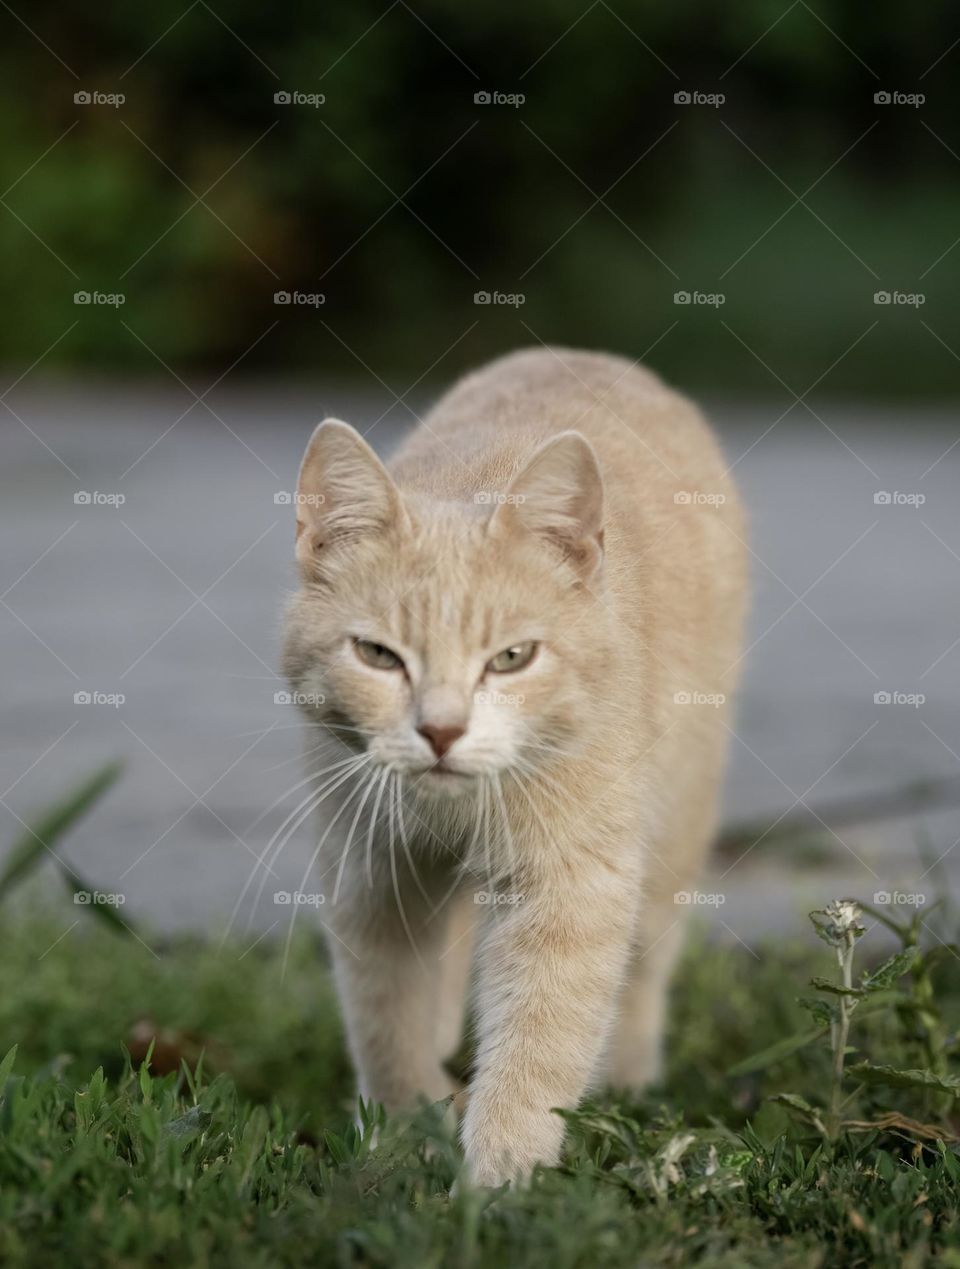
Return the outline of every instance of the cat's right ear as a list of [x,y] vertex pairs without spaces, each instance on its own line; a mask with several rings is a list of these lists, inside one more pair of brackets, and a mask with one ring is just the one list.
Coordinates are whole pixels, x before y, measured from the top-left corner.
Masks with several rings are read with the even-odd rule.
[[298,562],[305,568],[313,568],[327,549],[339,541],[379,532],[405,517],[401,496],[391,477],[375,453],[354,428],[336,419],[327,419],[316,428],[309,442],[301,465],[296,500],[296,551]]

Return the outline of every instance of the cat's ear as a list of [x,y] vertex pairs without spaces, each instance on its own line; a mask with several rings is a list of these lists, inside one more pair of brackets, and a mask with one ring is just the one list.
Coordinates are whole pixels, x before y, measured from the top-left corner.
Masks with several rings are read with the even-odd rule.
[[328,418],[316,428],[308,444],[300,470],[296,501],[297,558],[304,567],[313,564],[332,542],[382,531],[406,517],[400,493],[382,463],[354,428],[338,420]]
[[505,495],[501,495],[489,525],[490,533],[526,531],[538,535],[560,550],[585,582],[595,575],[603,561],[603,480],[593,448],[579,432],[569,431],[559,434],[542,445],[510,483]]

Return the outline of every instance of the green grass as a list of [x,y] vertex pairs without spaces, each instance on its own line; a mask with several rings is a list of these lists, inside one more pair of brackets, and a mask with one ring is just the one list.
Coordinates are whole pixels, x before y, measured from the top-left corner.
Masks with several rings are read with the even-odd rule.
[[[573,1116],[563,1167],[540,1171],[529,1188],[482,1195],[456,1187],[460,1155],[439,1108],[383,1125],[373,1145],[374,1109],[362,1134],[354,1130],[351,1083],[330,981],[318,940],[306,932],[294,945],[286,976],[281,980],[282,949],[265,940],[246,954],[185,939],[154,945],[160,956],[67,903],[59,913],[7,915],[0,978],[0,1050],[18,1045],[11,1072],[0,1069],[0,1263],[95,1265],[533,1266],[566,1267],[709,1264],[719,1266],[960,1265],[957,1142],[922,1138],[919,1122],[935,1124],[946,1139],[960,1126],[949,1082],[955,1075],[960,986],[952,951],[920,960],[860,997],[851,1022],[852,1061],[934,1071],[937,1087],[893,1087],[846,1078],[844,1115],[865,1123],[893,1110],[905,1118],[891,1129],[844,1129],[831,1141],[813,1127],[801,1104],[828,1105],[832,1057],[826,1036],[773,1063],[750,1056],[818,1025],[818,1011],[846,998],[826,990],[817,1005],[798,1006],[812,976],[835,977],[836,956],[812,937],[800,946],[720,949],[694,937],[674,992],[669,1068],[665,1085],[639,1103],[623,1104],[602,1095]],[[140,1060],[151,1034],[158,1036],[149,1071]],[[858,973],[879,930],[858,950]],[[943,915],[924,916],[945,940]],[[767,1100],[787,1091],[794,1107]]]

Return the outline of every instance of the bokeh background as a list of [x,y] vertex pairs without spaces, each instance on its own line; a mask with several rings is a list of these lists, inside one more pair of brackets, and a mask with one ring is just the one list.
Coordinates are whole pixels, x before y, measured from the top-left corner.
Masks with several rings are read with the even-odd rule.
[[[291,583],[288,493],[308,430],[328,411],[357,423],[384,452],[456,373],[504,350],[540,342],[605,347],[644,360],[704,402],[717,423],[752,513],[756,597],[726,815],[730,832],[712,887],[724,900],[707,911],[720,935],[743,939],[845,889],[937,896],[956,860],[960,636],[957,388],[960,381],[960,136],[956,92],[960,23],[953,7],[766,0],[671,5],[451,3],[443,1],[220,6],[183,0],[85,10],[40,1],[0,10],[5,125],[0,143],[0,275],[4,294],[0,622],[4,643],[1,816],[11,837],[35,808],[102,759],[123,757],[125,778],[67,849],[72,865],[155,924],[211,928],[230,910],[276,819],[258,817],[299,778],[297,719],[277,700],[278,610]],[[294,878],[311,845],[303,832],[285,855]],[[125,697],[121,704],[74,703],[78,691]],[[257,928],[277,925],[268,901]]]

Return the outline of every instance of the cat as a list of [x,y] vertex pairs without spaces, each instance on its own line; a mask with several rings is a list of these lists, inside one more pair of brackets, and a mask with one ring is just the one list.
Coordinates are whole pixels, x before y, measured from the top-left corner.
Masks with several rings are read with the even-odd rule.
[[[697,409],[648,370],[615,356],[546,347],[512,353],[463,378],[427,413],[386,468],[354,428],[333,419],[318,425],[305,452],[296,501],[296,556],[301,584],[287,611],[284,673],[310,721],[322,831],[316,855],[325,904],[320,908],[360,1094],[394,1111],[458,1092],[444,1064],[461,1043],[469,991],[475,1024],[474,1070],[460,1105],[466,1183],[494,1187],[558,1162],[565,1130],[556,1108],[575,1108],[591,1084],[638,1091],[660,1078],[667,989],[697,877],[715,827],[732,692],[739,662],[747,573],[743,513],[717,443]],[[327,736],[340,762],[319,764]]]

